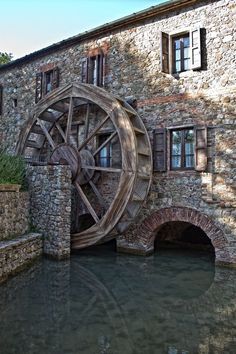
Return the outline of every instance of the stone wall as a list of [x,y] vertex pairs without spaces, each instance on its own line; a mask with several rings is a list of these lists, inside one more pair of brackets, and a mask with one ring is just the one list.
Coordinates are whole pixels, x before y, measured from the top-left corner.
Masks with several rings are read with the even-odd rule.
[[[204,125],[208,127],[208,166],[206,172],[174,172],[170,170],[169,159],[166,173],[155,172],[148,200],[132,229],[122,239],[129,240],[135,229],[139,230],[142,223],[152,213],[167,207],[176,207],[180,206],[193,209],[202,213],[213,220],[226,237],[231,256],[235,259],[236,250],[235,191],[236,184],[235,163],[236,73],[236,34],[235,30],[236,6],[234,1],[225,0],[199,1],[180,10],[172,10],[167,13],[162,13],[121,29],[112,31],[105,35],[97,38],[85,40],[66,49],[59,49],[53,53],[37,56],[31,61],[12,68],[0,71],[0,82],[3,86],[3,113],[0,119],[0,140],[9,145],[9,150],[14,151],[21,130],[35,104],[35,74],[44,68],[53,65],[58,66],[60,73],[60,86],[73,82],[81,82],[82,61],[87,55],[89,51],[100,47],[105,49],[106,61],[105,90],[122,97],[133,96],[137,99],[137,109],[148,131],[151,142],[153,129],[164,127],[169,131],[172,127]],[[191,70],[177,74],[165,74],[161,70],[160,32],[179,33],[194,27],[204,28],[202,64],[202,70]],[[32,213],[36,220],[36,224],[44,227],[45,221],[53,224],[52,220],[48,220],[42,210],[48,210],[46,201],[44,207],[34,206]],[[37,199],[39,194],[48,192],[50,188],[44,190],[33,173],[35,191],[31,195]],[[59,218],[59,212],[65,210],[58,205],[54,217]],[[40,181],[44,181],[43,172],[38,168]],[[17,107],[12,106],[14,97],[18,99]],[[52,210],[56,206],[49,200]],[[36,210],[41,210],[39,217]],[[60,190],[55,185],[56,191]]]
[[30,198],[30,214],[33,226],[39,231],[43,233],[44,241],[44,254],[60,259],[69,257],[70,253],[70,237],[71,215],[71,173],[68,166],[31,166],[28,170],[28,179]]
[[37,257],[39,257],[42,253],[42,238],[41,234],[35,233],[30,233],[30,234],[22,236],[13,240],[9,241],[0,241],[0,282],[6,280],[9,275],[13,275],[31,262]]
[[29,196],[27,192],[0,192],[0,241],[13,238],[17,236],[22,235],[28,230],[29,226]]

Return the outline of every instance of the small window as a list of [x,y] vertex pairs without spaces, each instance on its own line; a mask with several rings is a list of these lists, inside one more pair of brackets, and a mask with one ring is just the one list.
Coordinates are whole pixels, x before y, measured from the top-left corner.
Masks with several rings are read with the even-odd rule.
[[110,141],[106,142],[109,139],[110,135],[111,134],[104,134],[98,136],[98,147],[99,147],[103,145],[102,149],[99,151],[98,156],[98,165],[102,167],[111,167],[112,161],[112,147]]
[[59,86],[59,70],[57,66],[53,69],[48,71],[36,73],[36,82],[35,101],[36,103],[46,95]]
[[175,130],[171,131],[171,168],[172,170],[183,169],[193,169],[194,167],[194,130],[192,129],[183,129],[179,130]]
[[186,170],[207,171],[207,128],[204,126],[196,126],[194,127],[186,127],[175,129],[158,128],[153,131],[153,157],[154,171],[163,172],[167,170]]
[[178,73],[193,69],[201,69],[201,32],[200,28],[198,28],[193,30],[187,31],[180,34],[172,35],[162,32],[161,33],[161,71],[168,73]]
[[13,101],[13,108],[17,108],[18,103],[17,98],[14,98]]
[[44,75],[45,76],[44,89],[45,94],[46,94],[52,91],[53,83],[53,71],[51,70],[52,71],[45,72]]
[[82,60],[82,64],[81,79],[82,83],[87,83],[92,84],[96,86],[103,86],[104,70],[104,57],[102,53],[99,54],[95,56],[91,56]]

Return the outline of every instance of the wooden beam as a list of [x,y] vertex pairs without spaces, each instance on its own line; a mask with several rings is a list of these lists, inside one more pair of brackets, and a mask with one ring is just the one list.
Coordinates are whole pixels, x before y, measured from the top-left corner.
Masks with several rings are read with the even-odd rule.
[[101,123],[101,124],[96,127],[87,138],[87,140],[86,138],[80,146],[79,145],[78,151],[79,151],[86,146],[88,142],[92,139],[103,126],[107,121],[109,119],[109,115],[107,115]]
[[76,182],[74,183],[77,190],[80,196],[87,208],[91,215],[95,221],[96,222],[100,221],[99,220],[99,219],[96,213],[86,196],[79,184],[80,183]]

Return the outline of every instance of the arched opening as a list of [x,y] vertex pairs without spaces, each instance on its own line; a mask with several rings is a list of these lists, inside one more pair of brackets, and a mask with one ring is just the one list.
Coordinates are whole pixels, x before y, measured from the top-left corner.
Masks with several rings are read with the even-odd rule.
[[197,250],[206,251],[214,255],[214,248],[210,239],[204,231],[199,227],[194,225],[189,222],[181,221],[171,221],[160,225],[156,232],[155,245],[155,249],[166,248],[173,248],[190,249]]

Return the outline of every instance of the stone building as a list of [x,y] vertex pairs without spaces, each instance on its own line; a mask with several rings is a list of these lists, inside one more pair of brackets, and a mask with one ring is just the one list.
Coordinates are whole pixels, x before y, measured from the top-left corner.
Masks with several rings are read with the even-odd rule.
[[[151,165],[148,175],[152,174],[152,182],[140,183],[136,174],[133,180],[136,197],[132,191],[124,196],[120,190],[119,198],[133,198],[129,208],[135,210],[131,221],[123,227],[116,228],[123,216],[125,207],[116,214],[112,230],[102,238],[96,238],[95,243],[112,238],[116,232],[118,250],[146,254],[154,251],[154,243],[158,244],[162,241],[191,244],[211,243],[215,250],[216,262],[236,264],[236,211],[235,190],[236,186],[235,163],[236,154],[235,143],[236,91],[236,0],[178,0],[166,2],[52,45],[0,67],[0,143],[11,152],[23,152],[32,161],[34,156],[40,157],[37,161],[43,164],[51,158],[55,164],[67,161],[72,171],[72,183],[79,178],[80,186],[76,189],[86,188],[78,175],[77,159],[74,166],[74,148],[68,146],[73,145],[74,137],[81,137],[79,129],[74,133],[76,119],[72,115],[83,116],[83,124],[86,124],[85,102],[74,98],[74,108],[69,99],[75,92],[88,92],[87,107],[95,96],[108,101],[115,107],[117,97],[127,115],[123,123],[130,125],[126,130],[115,121],[95,136],[95,143],[98,154],[92,165],[97,163],[102,174],[102,168],[120,168],[119,161],[130,148],[130,144],[144,146],[138,163]],[[89,168],[86,172],[87,179],[99,200],[102,195],[106,201],[113,197],[113,186],[117,186],[117,178],[113,177],[108,180],[104,177],[88,174]],[[80,210],[80,230],[84,231],[81,223],[89,223],[91,218],[83,219],[83,215],[92,214],[92,225],[101,211],[101,199],[98,208],[95,201],[89,208],[85,197],[75,203],[76,195],[72,199],[72,214]],[[35,175],[41,176],[41,181],[48,173],[51,180],[55,166],[32,166],[32,194],[37,200],[41,186]],[[91,126],[104,117],[96,107],[89,110]],[[69,128],[62,124],[65,111],[74,123]],[[65,166],[66,173],[56,184],[61,186],[63,199],[63,183],[68,183],[68,172]],[[113,139],[111,126],[118,130],[120,145]],[[33,201],[32,214],[39,215],[40,205]],[[48,224],[54,229],[61,224],[49,219]],[[33,140],[35,134],[44,135],[44,140]],[[91,155],[85,153],[80,159],[91,160]],[[66,152],[57,148],[67,142]],[[130,124],[133,115],[137,121],[137,126]],[[104,232],[98,221],[97,234]],[[137,136],[145,133],[145,138],[142,142]],[[135,209],[134,205],[139,200],[143,202]],[[59,218],[64,216],[62,207],[60,215],[54,216]],[[76,229],[76,219],[71,227]],[[144,197],[137,192],[144,190]],[[89,137],[89,131],[82,133]],[[152,146],[152,156],[148,155]],[[92,149],[92,142],[87,151]],[[29,131],[33,138],[29,139]]]

